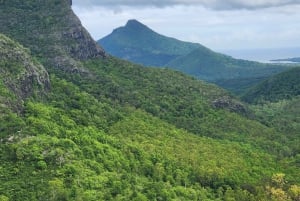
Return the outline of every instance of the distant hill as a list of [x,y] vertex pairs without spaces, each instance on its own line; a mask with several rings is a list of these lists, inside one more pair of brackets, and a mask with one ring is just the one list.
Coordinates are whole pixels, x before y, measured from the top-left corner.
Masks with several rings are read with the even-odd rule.
[[300,95],[300,67],[298,67],[273,76],[259,84],[250,90],[244,95],[243,95],[242,99],[248,102],[252,103],[267,102],[265,101],[273,102],[280,101],[278,100],[290,99],[299,95]]
[[287,67],[285,66],[266,64],[233,58],[229,56],[215,52],[199,44],[180,41],[176,39],[160,35],[141,23],[135,20],[129,20],[125,26],[115,29],[112,33],[98,41],[106,50],[108,53],[121,58],[148,66],[166,67],[178,70],[193,76],[197,78],[212,82],[237,93],[241,93],[247,88],[271,75],[284,71]]
[[145,25],[141,23],[136,20],[129,20],[124,27],[120,27],[116,29],[109,35],[99,40],[98,43],[102,45],[107,52],[113,55],[136,63],[141,64],[148,66],[165,66],[169,62],[179,56],[187,54],[193,50],[200,47],[204,47],[198,44],[193,43],[185,42],[172,38],[161,35],[155,32],[149,28]]
[[271,61],[278,62],[291,62],[300,63],[300,57],[296,57],[292,58],[280,59],[271,60]]

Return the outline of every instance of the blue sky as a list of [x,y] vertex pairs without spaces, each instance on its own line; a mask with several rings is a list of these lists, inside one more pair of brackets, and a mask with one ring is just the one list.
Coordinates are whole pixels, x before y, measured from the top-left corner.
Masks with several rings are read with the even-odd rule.
[[239,49],[273,48],[292,47],[300,47],[300,0],[198,0],[73,0],[73,9],[95,40],[97,40],[111,33],[113,29],[126,24],[127,20],[132,19],[136,19],[145,24],[156,32],[182,40],[200,43],[214,50]]

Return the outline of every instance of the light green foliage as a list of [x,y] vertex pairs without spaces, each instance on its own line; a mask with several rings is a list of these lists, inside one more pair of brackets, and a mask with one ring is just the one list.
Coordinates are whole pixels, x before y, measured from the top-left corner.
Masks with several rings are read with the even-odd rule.
[[[137,156],[149,155],[153,157],[154,167],[153,177],[159,179],[168,179],[167,175],[171,174],[171,172],[176,172],[176,178],[171,178],[170,182],[179,182],[183,184],[194,180],[205,185],[210,185],[216,187],[219,185],[222,186],[222,182],[229,184],[231,182],[225,180],[233,175],[235,182],[244,181],[248,179],[249,184],[256,176],[269,173],[258,173],[253,174],[253,169],[247,171],[247,166],[251,167],[259,165],[258,164],[262,165],[263,161],[256,161],[255,154],[257,158],[263,158],[264,162],[268,163],[271,169],[272,158],[270,156],[252,152],[251,148],[247,145],[241,146],[235,143],[218,141],[207,138],[200,138],[161,122],[160,120],[150,117],[144,113],[140,112],[136,112],[132,115],[119,122],[112,127],[110,132],[124,140],[130,139],[129,144],[138,147],[144,151]],[[190,169],[191,172],[181,172],[180,170]],[[161,162],[159,160],[167,160]],[[170,168],[168,164],[172,164]],[[241,167],[246,168],[242,170]]]
[[3,195],[0,195],[0,201],[9,201],[9,198]]

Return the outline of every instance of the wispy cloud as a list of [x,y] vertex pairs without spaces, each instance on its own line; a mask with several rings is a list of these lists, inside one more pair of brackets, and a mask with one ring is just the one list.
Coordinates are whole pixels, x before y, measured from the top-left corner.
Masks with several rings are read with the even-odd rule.
[[140,7],[165,7],[181,5],[191,6],[200,5],[211,9],[218,10],[227,10],[250,9],[256,9],[274,7],[289,5],[300,5],[300,0],[250,0],[252,1],[246,0],[73,0],[74,4],[79,6],[86,7],[93,5],[94,6],[100,6],[112,8],[114,9],[121,6]]

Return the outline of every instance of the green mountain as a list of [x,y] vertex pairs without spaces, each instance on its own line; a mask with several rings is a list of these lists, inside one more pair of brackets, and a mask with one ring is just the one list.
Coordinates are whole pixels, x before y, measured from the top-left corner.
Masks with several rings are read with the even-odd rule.
[[[72,12],[69,0],[27,1],[12,0],[0,2],[0,21],[6,24],[0,28],[0,122],[0,200],[23,201],[56,200],[188,200],[299,200],[299,150],[294,146],[294,142],[278,129],[254,118],[252,110],[227,92],[215,86],[177,72],[166,69],[145,68],[107,55],[90,37]],[[48,17],[52,23],[45,26],[44,22]],[[31,34],[25,29],[28,24]],[[71,34],[66,34],[71,30],[76,30]]]
[[129,20],[125,26],[115,29],[112,33],[98,41],[106,50],[108,53],[121,58],[148,66],[153,66],[166,67],[184,72],[197,78],[218,84],[220,86],[237,93],[242,93],[248,88],[269,76],[286,70],[287,66],[266,64],[244,60],[236,59],[226,55],[215,52],[199,44],[184,42],[158,34],[146,26],[135,20]]
[[184,55],[199,47],[203,47],[198,44],[185,42],[172,38],[161,35],[155,32],[143,24],[135,20],[129,20],[125,26],[116,29],[109,35],[98,41],[99,44],[104,47],[107,52],[117,57],[148,66],[163,66],[172,60],[179,56]]

